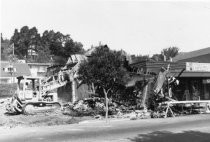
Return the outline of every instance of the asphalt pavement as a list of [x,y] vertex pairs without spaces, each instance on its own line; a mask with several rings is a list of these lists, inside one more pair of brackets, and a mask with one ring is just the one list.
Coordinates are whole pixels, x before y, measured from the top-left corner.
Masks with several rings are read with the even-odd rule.
[[12,129],[0,127],[0,142],[58,142],[210,142],[210,114],[201,114],[199,115],[194,115],[178,117],[173,118],[145,119],[136,120],[122,119],[110,119],[107,124],[104,120],[97,120],[85,121],[78,124],[65,125],[55,126],[31,127],[17,127]]

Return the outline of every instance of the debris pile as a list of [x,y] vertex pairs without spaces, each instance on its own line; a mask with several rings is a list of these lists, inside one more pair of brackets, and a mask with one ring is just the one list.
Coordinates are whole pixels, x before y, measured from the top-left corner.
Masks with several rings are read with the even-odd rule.
[[[96,119],[102,119],[105,115],[106,109],[105,104],[105,100],[102,98],[87,98],[89,99],[80,100],[74,103],[75,104],[69,103],[64,105],[63,110],[63,114],[74,116],[92,116]],[[128,118],[132,120],[136,119],[140,119],[151,118],[151,112],[146,109],[139,110],[135,110],[134,111],[133,106],[130,106],[120,105],[115,102],[111,101],[109,101],[109,109],[108,114],[109,112],[109,117],[114,118]]]
[[102,103],[102,99],[98,98],[87,98],[89,99],[80,100],[75,102],[74,104],[70,103],[64,105],[63,108],[63,114],[74,116],[89,116],[104,115],[105,113],[105,106],[103,102]]

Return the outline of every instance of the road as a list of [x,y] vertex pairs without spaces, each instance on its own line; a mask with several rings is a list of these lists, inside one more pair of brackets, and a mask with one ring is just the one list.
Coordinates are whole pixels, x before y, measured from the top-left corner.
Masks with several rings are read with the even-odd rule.
[[123,119],[119,120],[111,120],[107,123],[104,121],[88,121],[77,124],[55,126],[35,127],[19,127],[10,129],[0,128],[0,142],[39,142],[37,141],[46,142],[210,142],[210,114],[202,114],[200,115],[195,115],[172,118],[134,120],[127,120]]

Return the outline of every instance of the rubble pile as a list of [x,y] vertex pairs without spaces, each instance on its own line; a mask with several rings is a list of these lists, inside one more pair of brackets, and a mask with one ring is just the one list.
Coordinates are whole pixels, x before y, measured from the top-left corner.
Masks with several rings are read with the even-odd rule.
[[[63,114],[73,116],[92,116],[96,119],[102,119],[105,115],[106,109],[105,104],[105,100],[100,98],[87,98],[89,99],[80,100],[74,103],[75,104],[69,103],[64,105],[63,108]],[[134,111],[133,106],[130,106],[120,105],[115,102],[111,101],[109,101],[109,109],[108,114],[109,112],[109,117],[114,118],[128,118],[132,120],[138,119],[142,119],[151,118],[151,112],[146,109],[139,110],[135,110]]]
[[105,113],[105,106],[101,99],[99,98],[87,98],[89,99],[80,100],[75,102],[74,104],[70,103],[64,105],[63,108],[63,114],[74,116],[89,116],[104,115]]

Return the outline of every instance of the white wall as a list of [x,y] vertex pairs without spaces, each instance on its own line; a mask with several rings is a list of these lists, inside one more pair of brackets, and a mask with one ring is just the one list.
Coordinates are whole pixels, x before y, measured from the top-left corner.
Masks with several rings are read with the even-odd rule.
[[33,65],[29,64],[30,69],[31,73],[31,75],[36,77],[39,76],[38,73],[46,73],[47,71],[47,67],[49,66],[43,65]]

